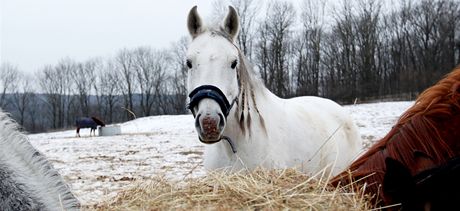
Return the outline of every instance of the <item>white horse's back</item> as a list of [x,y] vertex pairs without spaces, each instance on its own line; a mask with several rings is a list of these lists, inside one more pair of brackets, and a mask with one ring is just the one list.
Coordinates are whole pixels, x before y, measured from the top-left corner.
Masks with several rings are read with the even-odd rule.
[[[362,141],[357,127],[348,113],[343,107],[331,100],[323,98],[310,96],[299,97],[286,100],[286,110],[295,111],[298,113],[297,115],[292,112],[287,114],[287,120],[297,118],[299,126],[299,132],[310,138],[300,139],[295,139],[299,142],[302,142],[311,146],[305,148],[314,148],[315,150],[308,158],[306,162],[312,162],[316,159],[318,164],[311,165],[311,168],[318,166],[317,170],[324,168],[328,165],[332,165],[333,169],[333,174],[339,173],[349,165],[358,155],[362,148]],[[291,126],[295,127],[294,122]],[[317,148],[311,147],[316,146]]]

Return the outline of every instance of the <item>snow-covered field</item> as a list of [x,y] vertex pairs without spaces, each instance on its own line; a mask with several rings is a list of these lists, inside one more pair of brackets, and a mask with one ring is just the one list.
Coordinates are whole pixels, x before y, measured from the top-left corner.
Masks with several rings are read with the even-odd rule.
[[[46,155],[63,176],[83,205],[89,205],[113,196],[120,190],[128,187],[137,181],[144,180],[162,174],[175,179],[181,179],[205,174],[202,164],[202,158],[204,147],[197,139],[192,115],[181,115],[177,116],[161,116],[141,118],[121,124],[123,135],[107,137],[89,137],[89,129],[81,129],[82,138],[75,138],[75,130],[59,132],[29,135],[31,143]],[[384,136],[402,113],[414,102],[386,102],[345,106],[355,120],[367,144]]]

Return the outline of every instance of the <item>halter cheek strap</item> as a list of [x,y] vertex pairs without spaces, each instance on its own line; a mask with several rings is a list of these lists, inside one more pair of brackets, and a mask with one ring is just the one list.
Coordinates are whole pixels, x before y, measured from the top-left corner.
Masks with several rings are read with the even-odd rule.
[[188,105],[187,104],[187,108],[188,110],[189,108],[195,117],[195,113],[193,108],[198,105],[198,104],[201,100],[206,98],[211,99],[218,103],[226,119],[228,115],[233,106],[236,101],[236,97],[230,104],[228,100],[223,93],[219,88],[211,85],[203,85],[194,89],[189,95],[190,101]]

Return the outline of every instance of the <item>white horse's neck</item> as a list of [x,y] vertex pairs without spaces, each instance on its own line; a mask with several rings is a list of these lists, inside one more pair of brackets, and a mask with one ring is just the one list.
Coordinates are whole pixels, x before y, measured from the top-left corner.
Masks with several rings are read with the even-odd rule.
[[79,205],[78,201],[73,195],[59,174],[42,154],[35,149],[28,141],[25,135],[17,131],[17,125],[6,115],[0,111],[0,162],[11,170],[15,178],[16,182],[23,184],[26,189],[45,206],[46,210],[67,210],[78,209]]

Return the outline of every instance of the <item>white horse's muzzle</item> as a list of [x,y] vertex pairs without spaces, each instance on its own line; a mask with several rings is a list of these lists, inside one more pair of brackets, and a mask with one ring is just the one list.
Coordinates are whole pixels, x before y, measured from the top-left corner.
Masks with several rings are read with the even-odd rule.
[[187,107],[187,108],[191,110],[195,117],[195,126],[199,136],[200,141],[204,143],[209,144],[215,143],[221,140],[223,136],[223,132],[226,124],[226,119],[236,100],[236,98],[230,103],[227,99],[224,93],[217,87],[210,85],[203,85],[196,88],[189,94],[190,102]]
[[222,113],[218,112],[210,112],[212,113],[204,112],[199,112],[196,117],[195,122],[195,126],[199,136],[200,141],[204,143],[209,144],[215,143],[221,140],[222,136],[225,126],[226,123]]

